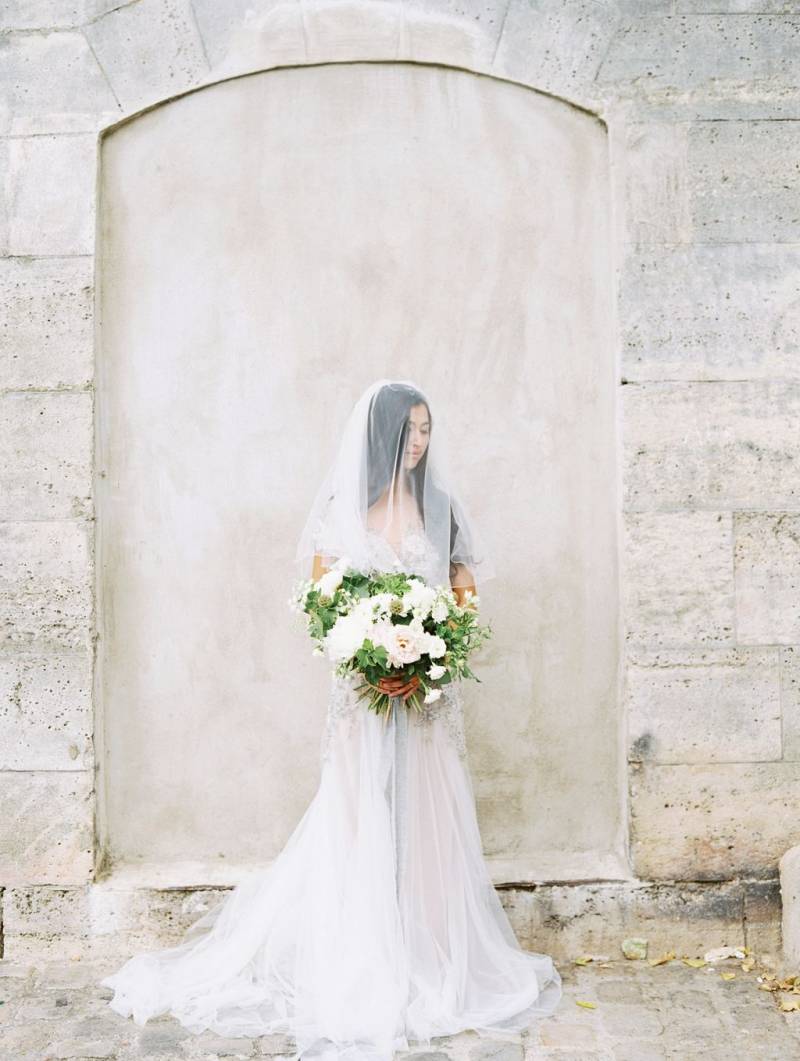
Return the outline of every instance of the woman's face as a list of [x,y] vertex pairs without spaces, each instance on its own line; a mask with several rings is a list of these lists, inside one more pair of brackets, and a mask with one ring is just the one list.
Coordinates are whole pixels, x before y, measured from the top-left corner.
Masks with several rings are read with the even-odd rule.
[[411,407],[409,415],[404,462],[404,468],[409,471],[416,467],[423,456],[428,446],[430,431],[430,422],[428,408],[423,402]]

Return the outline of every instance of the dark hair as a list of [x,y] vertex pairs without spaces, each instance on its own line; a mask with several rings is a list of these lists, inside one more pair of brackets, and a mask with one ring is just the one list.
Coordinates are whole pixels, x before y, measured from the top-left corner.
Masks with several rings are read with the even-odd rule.
[[[368,414],[367,439],[367,508],[371,507],[401,470],[407,441],[409,413],[413,406],[423,404],[428,411],[429,425],[433,429],[432,414],[426,398],[417,389],[406,384],[386,384],[373,396]],[[424,525],[424,486],[428,452],[427,448],[415,468],[407,473],[421,519]],[[451,557],[460,528],[450,504],[450,553]],[[449,573],[454,574],[452,561]]]
[[[402,469],[408,433],[408,421],[411,408],[422,403],[428,410],[429,423],[432,429],[432,416],[426,399],[418,390],[406,384],[385,384],[373,397],[370,404],[367,427],[367,508],[371,507]],[[428,452],[427,448],[416,467],[407,473],[420,515],[424,522],[423,493]]]

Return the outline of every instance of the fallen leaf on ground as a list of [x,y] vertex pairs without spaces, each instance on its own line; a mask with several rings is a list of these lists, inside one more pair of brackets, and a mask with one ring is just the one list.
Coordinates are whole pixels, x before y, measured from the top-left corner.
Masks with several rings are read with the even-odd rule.
[[671,951],[664,954],[660,957],[648,960],[648,964],[651,966],[657,966],[663,964],[676,958],[676,953]]
[[736,973],[731,971],[732,972],[724,972],[724,971],[720,974],[722,979],[728,981],[732,980],[736,977]]
[[592,1001],[582,1000],[576,999],[576,1004],[581,1007],[589,1009],[593,1009],[597,1008],[597,1003]]
[[686,957],[682,959],[684,964],[693,968],[699,968],[704,966],[707,964],[704,958],[690,958]]
[[751,971],[755,964],[754,959],[747,959],[741,963],[741,967],[743,971],[747,972]]
[[780,1011],[787,1012],[800,1011],[800,996],[791,995],[790,997],[781,998],[779,1005]]

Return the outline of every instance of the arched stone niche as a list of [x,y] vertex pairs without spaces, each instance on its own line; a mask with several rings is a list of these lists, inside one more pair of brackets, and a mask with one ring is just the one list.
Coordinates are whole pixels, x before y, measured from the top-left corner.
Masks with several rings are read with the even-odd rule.
[[608,150],[605,125],[580,109],[510,82],[440,65],[399,62],[349,62],[274,69],[208,85],[118,124],[102,138],[98,232],[97,457],[98,722],[101,844],[111,864],[192,865],[200,883],[217,867],[268,862],[282,847],[315,791],[328,678],[287,609],[295,541],[350,406],[367,382],[382,375],[416,379],[441,408],[456,473],[496,555],[498,577],[483,588],[483,608],[496,633],[467,692],[468,738],[484,848],[497,882],[611,876],[624,872],[619,751],[615,378]]

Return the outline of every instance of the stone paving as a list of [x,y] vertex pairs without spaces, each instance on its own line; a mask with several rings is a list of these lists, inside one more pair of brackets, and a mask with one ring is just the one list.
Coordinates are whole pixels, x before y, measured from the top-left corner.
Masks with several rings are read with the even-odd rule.
[[[744,972],[735,960],[694,969],[677,960],[654,968],[646,962],[618,959],[601,966],[559,963],[566,991],[556,1015],[511,1040],[486,1039],[471,1032],[435,1040],[430,1049],[396,1055],[406,1061],[530,1061],[541,1058],[558,1061],[692,1061],[696,1058],[724,1061],[740,1056],[755,1061],[789,1061],[800,1058],[800,1012],[782,1013],[778,1007],[779,996],[759,989],[760,968]],[[224,1039],[208,1033],[198,1036],[185,1032],[172,1018],[160,1018],[141,1028],[119,1017],[106,1006],[111,992],[97,985],[100,978],[119,965],[118,961],[80,961],[35,965],[0,961],[0,1058],[4,1061],[48,1061],[52,1059],[153,1059],[173,1061],[193,1059],[283,1057],[292,1054],[292,1041],[280,1035],[255,1039]],[[721,972],[736,971],[734,979],[724,979]],[[594,1009],[577,1003],[595,1003]]]

